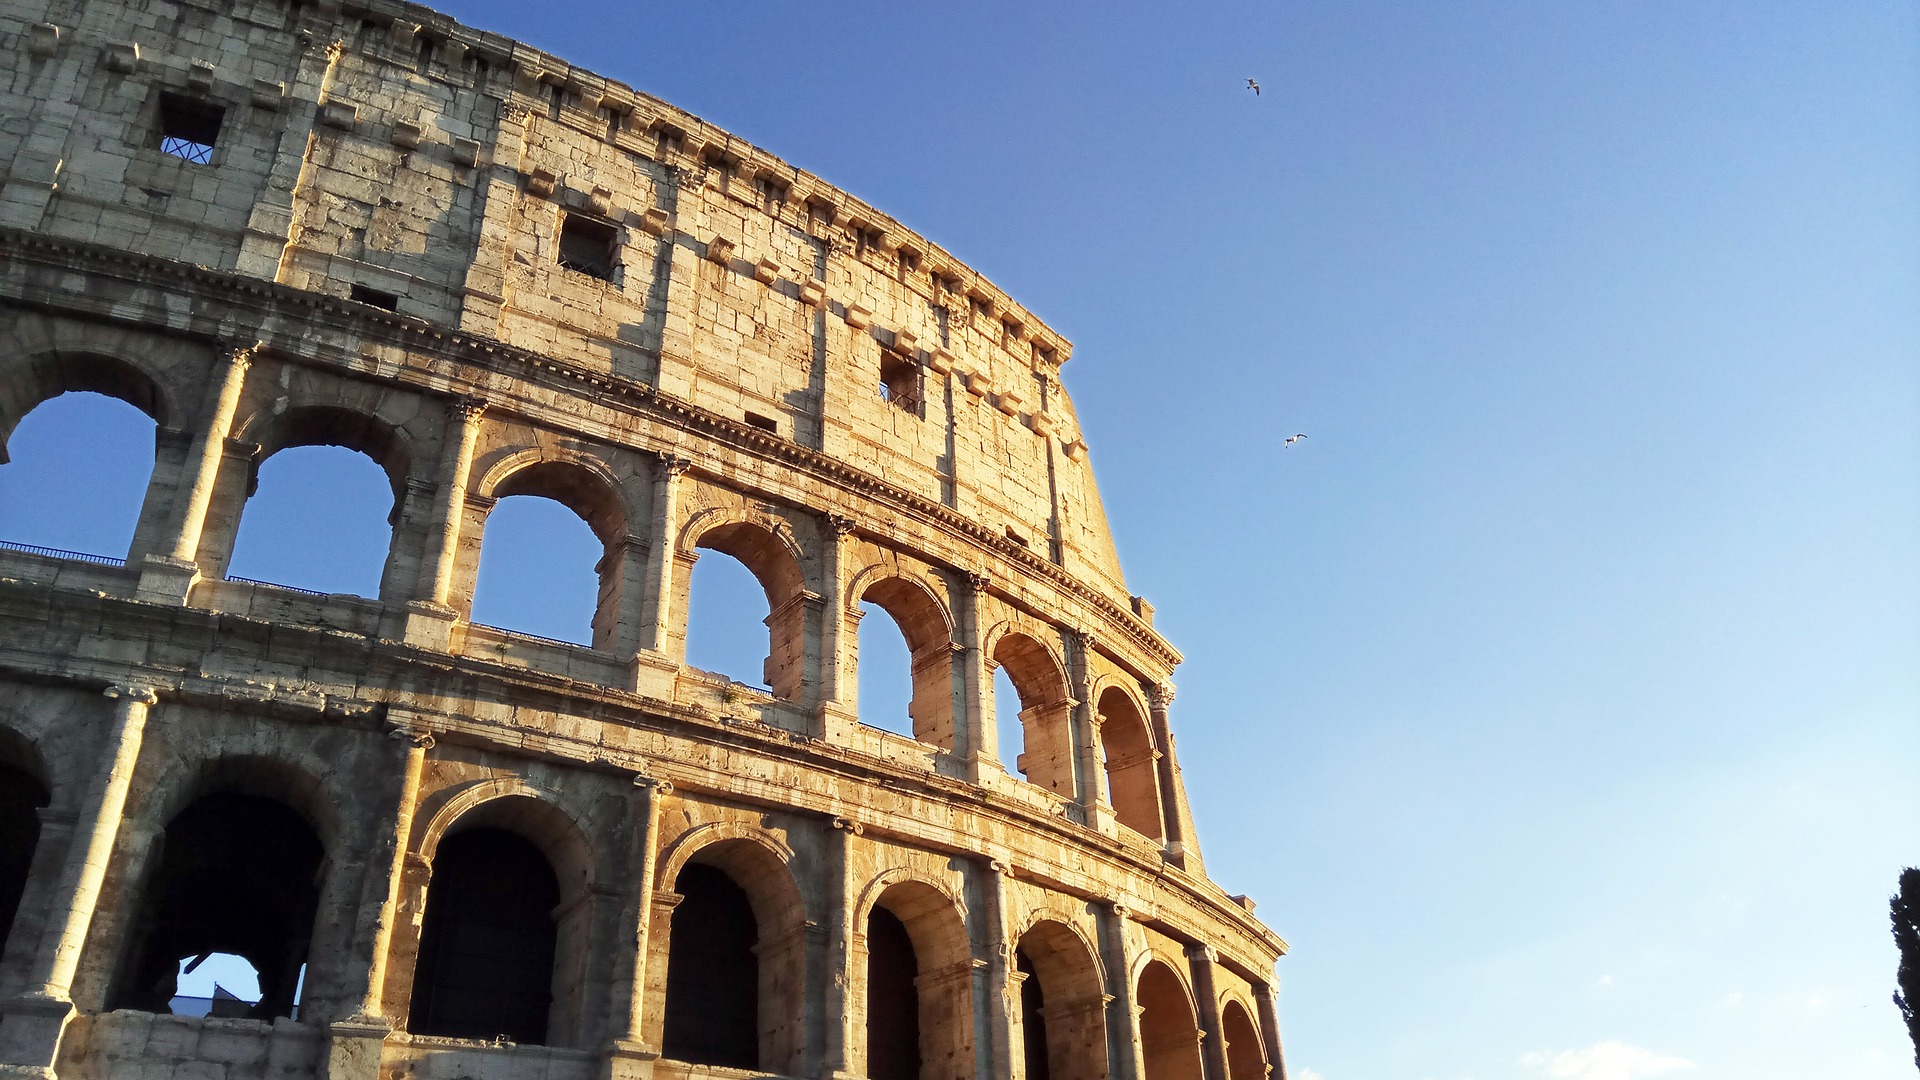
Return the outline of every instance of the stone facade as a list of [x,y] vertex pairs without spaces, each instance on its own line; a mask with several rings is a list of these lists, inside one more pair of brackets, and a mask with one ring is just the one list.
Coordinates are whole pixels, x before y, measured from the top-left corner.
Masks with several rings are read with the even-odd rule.
[[[1284,943],[1205,877],[1168,725],[1176,653],[1124,583],[1060,368],[1071,346],[990,283],[882,212],[673,107],[514,42],[390,0],[8,0],[0,15],[0,443],[39,402],[73,389],[121,397],[157,422],[155,472],[125,561],[0,550],[0,770],[19,901],[0,959],[0,1073],[68,1078],[801,1077],[1246,1080],[1283,1076],[1271,979]],[[262,461],[282,448],[341,444],[373,457],[393,482],[392,542],[378,597],[317,595],[225,577],[240,512]],[[582,516],[605,547],[590,648],[473,624],[468,615],[489,508],[516,494],[552,497]],[[689,570],[711,551],[740,559],[767,590],[768,693],[684,664]],[[855,633],[864,600],[897,620],[912,651],[912,738],[860,724]],[[240,953],[260,968],[266,999],[248,1016],[204,1020],[166,1012],[175,962],[209,951]],[[998,764],[992,695],[999,666],[1018,688],[1025,746],[1017,776]]]

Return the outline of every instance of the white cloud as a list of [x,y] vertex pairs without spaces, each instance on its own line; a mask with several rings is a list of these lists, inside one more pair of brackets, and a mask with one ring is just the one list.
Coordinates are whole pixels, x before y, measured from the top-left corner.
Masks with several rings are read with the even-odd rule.
[[1522,1056],[1521,1064],[1537,1069],[1541,1075],[1559,1080],[1634,1080],[1692,1068],[1696,1063],[1683,1058],[1659,1054],[1615,1040],[1608,1040],[1583,1049],[1562,1051],[1556,1054],[1533,1052]]
[[1297,1074],[1299,1080],[1324,1080],[1323,1075],[1310,1068],[1303,1068]]
[[1600,988],[1611,987],[1613,983],[1613,978],[1611,974],[1603,974],[1596,980],[1595,987]]

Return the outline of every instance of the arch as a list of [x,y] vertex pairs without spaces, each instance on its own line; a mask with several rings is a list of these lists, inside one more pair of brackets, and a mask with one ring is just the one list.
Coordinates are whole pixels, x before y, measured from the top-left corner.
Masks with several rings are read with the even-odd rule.
[[1151,958],[1141,969],[1136,984],[1136,1004],[1140,1011],[1139,1028],[1146,1080],[1204,1080],[1200,1045],[1201,1035],[1191,993],[1174,966],[1159,958]]
[[[799,700],[809,672],[806,598],[819,599],[806,590],[803,553],[787,525],[765,514],[752,514],[736,508],[710,508],[693,515],[678,534],[676,551],[689,563],[698,556],[698,549],[717,551],[742,563],[759,583],[767,599],[768,652],[762,675],[776,698]],[[680,626],[683,638],[691,596],[690,579],[685,586],[676,583]]]
[[[399,427],[369,412],[335,404],[290,404],[284,400],[247,417],[240,426],[243,437],[259,445],[249,462],[243,489],[228,489],[229,511],[210,510],[210,521],[232,512],[238,520],[231,528],[209,530],[223,573],[233,573],[236,562],[245,572],[279,582],[330,591],[351,591],[388,598],[402,585],[394,578],[400,561],[395,527],[402,518],[414,455],[410,440]],[[327,517],[342,521],[329,546],[320,546],[309,533],[313,508],[298,495],[332,476],[353,482],[334,470],[348,462],[363,468],[358,458],[333,457],[321,462],[301,457],[281,462],[285,469],[268,487],[270,495],[256,504],[267,465],[283,451],[312,447],[337,447],[361,456],[381,470],[391,497],[384,536],[371,520],[336,514]],[[344,580],[314,575],[331,561],[335,551],[354,553],[347,564],[368,567],[378,558],[377,577],[364,586],[356,573]],[[356,496],[343,501],[345,511],[369,514],[378,496]],[[279,549],[303,546],[307,557],[297,559]],[[275,541],[262,547],[261,529]],[[216,536],[224,536],[224,551],[218,551]],[[265,566],[251,565],[266,552]],[[327,558],[312,558],[315,552],[326,552]]]
[[171,393],[155,375],[136,362],[115,355],[87,350],[63,351],[49,350],[16,359],[0,367],[0,466],[9,462],[7,446],[18,423],[39,404],[68,392],[91,392],[118,399],[146,414],[162,429],[168,428],[179,414]]
[[857,574],[848,594],[850,607],[872,602],[888,615],[899,628],[909,648],[911,696],[907,705],[915,739],[952,751],[955,738],[955,699],[953,621],[950,612],[939,596],[922,581],[896,574],[888,575],[878,565]]
[[865,1074],[874,1080],[930,1080],[969,1073],[973,1060],[972,961],[962,904],[949,888],[896,867],[875,878],[863,890],[855,906],[854,926],[864,930],[865,958],[856,956],[855,985],[865,985]]
[[515,776],[473,782],[454,793],[421,829],[418,850],[431,867],[409,1007],[408,1028],[417,1033],[486,1040],[503,1034],[515,1042],[571,1046],[582,1036],[584,973],[591,947],[591,906],[585,902],[594,879],[594,855],[582,825],[550,794]]
[[1096,697],[1101,748],[1109,798],[1117,822],[1152,840],[1160,840],[1164,835],[1163,815],[1156,760],[1161,752],[1154,745],[1144,712],[1135,697],[1118,684],[1105,687]]
[[[622,484],[606,463],[591,455],[549,448],[532,448],[509,455],[493,465],[481,479],[478,491],[488,500],[525,496],[555,501],[583,521],[598,541],[602,552],[592,568],[598,582],[591,621],[590,646],[607,651],[623,650],[626,644],[618,635],[624,604],[643,587],[623,558],[629,533],[630,515]],[[486,517],[480,523],[482,568],[486,567]]]
[[798,887],[790,871],[791,849],[760,829],[737,823],[703,825],[683,836],[661,857],[661,880],[671,882],[679,897],[669,917],[662,1051],[667,1057],[694,1063],[792,1074],[803,1055],[806,972],[805,909]]
[[51,802],[47,774],[37,747],[23,735],[0,726],[0,955],[4,951],[30,873],[40,833],[39,811]]
[[1001,626],[989,638],[988,654],[995,665],[1005,670],[1019,697],[1023,750],[1015,765],[1031,782],[1069,799],[1075,795],[1073,758],[1074,751],[1070,720],[1072,704],[1063,663],[1055,651],[1033,635]]
[[290,1016],[311,943],[326,849],[305,816],[279,798],[245,793],[221,786],[196,797],[169,820],[159,841],[159,855],[135,909],[125,960],[109,1007],[165,1013],[174,994],[180,961],[219,952],[240,956],[257,970],[262,998],[246,1015],[261,1019]]
[[1228,1080],[1266,1080],[1270,1071],[1267,1054],[1249,1009],[1237,999],[1228,999],[1221,1010],[1221,1023],[1228,1067]]
[[1018,937],[1015,952],[1016,971],[1020,976],[1020,1042],[1029,1080],[1103,1080],[1108,1070],[1105,1008],[1106,998],[1095,953],[1083,935],[1068,923],[1041,917]]

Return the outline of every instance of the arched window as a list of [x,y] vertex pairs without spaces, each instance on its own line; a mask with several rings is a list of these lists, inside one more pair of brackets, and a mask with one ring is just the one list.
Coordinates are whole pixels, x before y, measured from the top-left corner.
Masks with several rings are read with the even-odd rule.
[[1084,941],[1061,923],[1042,920],[1021,936],[1015,949],[1016,970],[1021,976],[1021,1042],[1030,1080],[1103,1080],[1107,1074],[1105,998],[1098,967]]
[[723,621],[717,627],[709,614],[695,609],[707,603],[706,595],[696,596],[695,577],[700,579],[703,592],[711,574],[696,563],[689,574],[682,610],[686,612],[687,663],[702,666],[697,658],[720,652],[735,669],[719,672],[739,680],[740,663],[760,641],[766,643],[765,659],[758,670],[775,697],[798,701],[809,672],[806,593],[801,567],[790,545],[770,528],[751,522],[729,522],[702,531],[695,546],[706,551],[719,552],[745,566],[764,593],[766,637],[743,630],[749,611],[759,610],[740,596],[744,583],[726,602],[715,606]]
[[685,656],[689,665],[751,686],[769,685],[767,620],[768,611],[765,591],[749,569],[737,559],[722,554],[702,556],[694,565],[690,574]]
[[760,1068],[758,923],[746,892],[721,868],[691,862],[680,873],[674,886],[681,899],[672,914],[663,1054],[672,1060],[750,1070]]
[[67,392],[35,406],[0,446],[0,540],[123,559],[130,552],[154,468],[156,425],[148,415],[122,400],[92,392]]
[[1156,960],[1148,963],[1140,975],[1137,992],[1140,1032],[1146,1080],[1202,1080],[1202,1061],[1200,1051],[1200,1034],[1192,1001],[1178,976],[1163,962]]
[[905,881],[886,888],[869,911],[865,932],[866,1075],[874,1080],[932,1080],[971,1073],[973,1061],[972,963],[964,920],[952,900],[924,882]]
[[783,858],[757,839],[731,838],[704,845],[672,877],[678,897],[667,926],[665,998],[661,1043],[664,1056],[685,1062],[796,1076],[805,1058],[804,1001],[808,984],[804,903]]
[[582,519],[557,501],[527,496],[501,499],[488,513],[471,614],[474,622],[584,645],[593,645],[595,616],[600,603],[599,567],[604,546]]
[[1229,1001],[1222,1011],[1222,1031],[1226,1046],[1229,1080],[1266,1080],[1269,1070],[1264,1050],[1256,1028],[1246,1009],[1237,1001]]
[[48,804],[49,794],[32,763],[31,746],[8,731],[0,730],[0,954],[4,951],[31,868],[40,832],[39,809]]
[[1025,748],[1024,743],[1025,735],[1021,715],[1020,701],[1016,687],[1003,666],[993,665],[993,684],[994,720],[999,757],[1002,765],[1011,774],[1020,775]]
[[[377,597],[392,593],[398,583],[389,581],[394,523],[399,519],[408,471],[406,443],[392,427],[370,416],[335,407],[298,408],[272,419],[262,434],[257,466],[248,483],[225,572],[226,576],[325,592]],[[219,514],[218,508],[210,512],[210,524]]]
[[[1065,676],[1053,654],[1035,638],[1019,633],[1006,633],[993,646],[992,660],[1005,672],[1019,700],[1023,750],[1016,761],[1016,767],[1031,782],[1069,799],[1074,796],[1073,744]],[[1001,708],[1000,695],[996,690],[996,712]]]
[[[923,584],[894,576],[876,581],[862,589],[858,643],[859,711],[862,722],[904,734],[951,751],[954,744],[955,686],[951,627],[940,603]],[[905,731],[895,718],[905,718],[911,725]]]
[[[584,463],[562,460],[537,462],[516,470],[495,486],[490,495],[498,500],[476,531],[483,533],[481,560],[471,609],[475,620],[613,651],[630,648],[635,627],[621,628],[623,605],[641,586],[628,578],[626,507],[614,480]],[[578,612],[588,597],[590,633],[583,634]],[[591,540],[577,528],[583,521]]]
[[182,964],[221,953],[241,957],[258,973],[260,1000],[244,1013],[258,1019],[292,1016],[313,928],[324,849],[313,830],[300,815],[274,799],[222,791],[199,798],[171,820],[159,845],[159,856],[131,927],[129,958],[112,1006],[161,1013],[169,1011]]
[[1099,696],[1100,736],[1110,802],[1119,823],[1149,838],[1157,840],[1163,836],[1162,813],[1157,777],[1156,752],[1138,708],[1126,692],[1118,687],[1109,687]]
[[481,825],[442,838],[434,854],[409,1013],[409,1031],[458,1038],[491,1039],[502,1036],[519,1043],[546,1044],[552,1007],[557,936],[554,914],[561,897],[558,878],[544,854],[529,840],[500,828]]

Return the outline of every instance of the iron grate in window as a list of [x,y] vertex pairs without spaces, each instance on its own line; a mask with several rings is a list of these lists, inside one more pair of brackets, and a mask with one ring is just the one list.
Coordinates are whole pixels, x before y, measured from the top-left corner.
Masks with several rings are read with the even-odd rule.
[[159,147],[162,152],[198,164],[209,164],[221,130],[225,109],[217,104],[173,94],[162,94],[159,107]]

